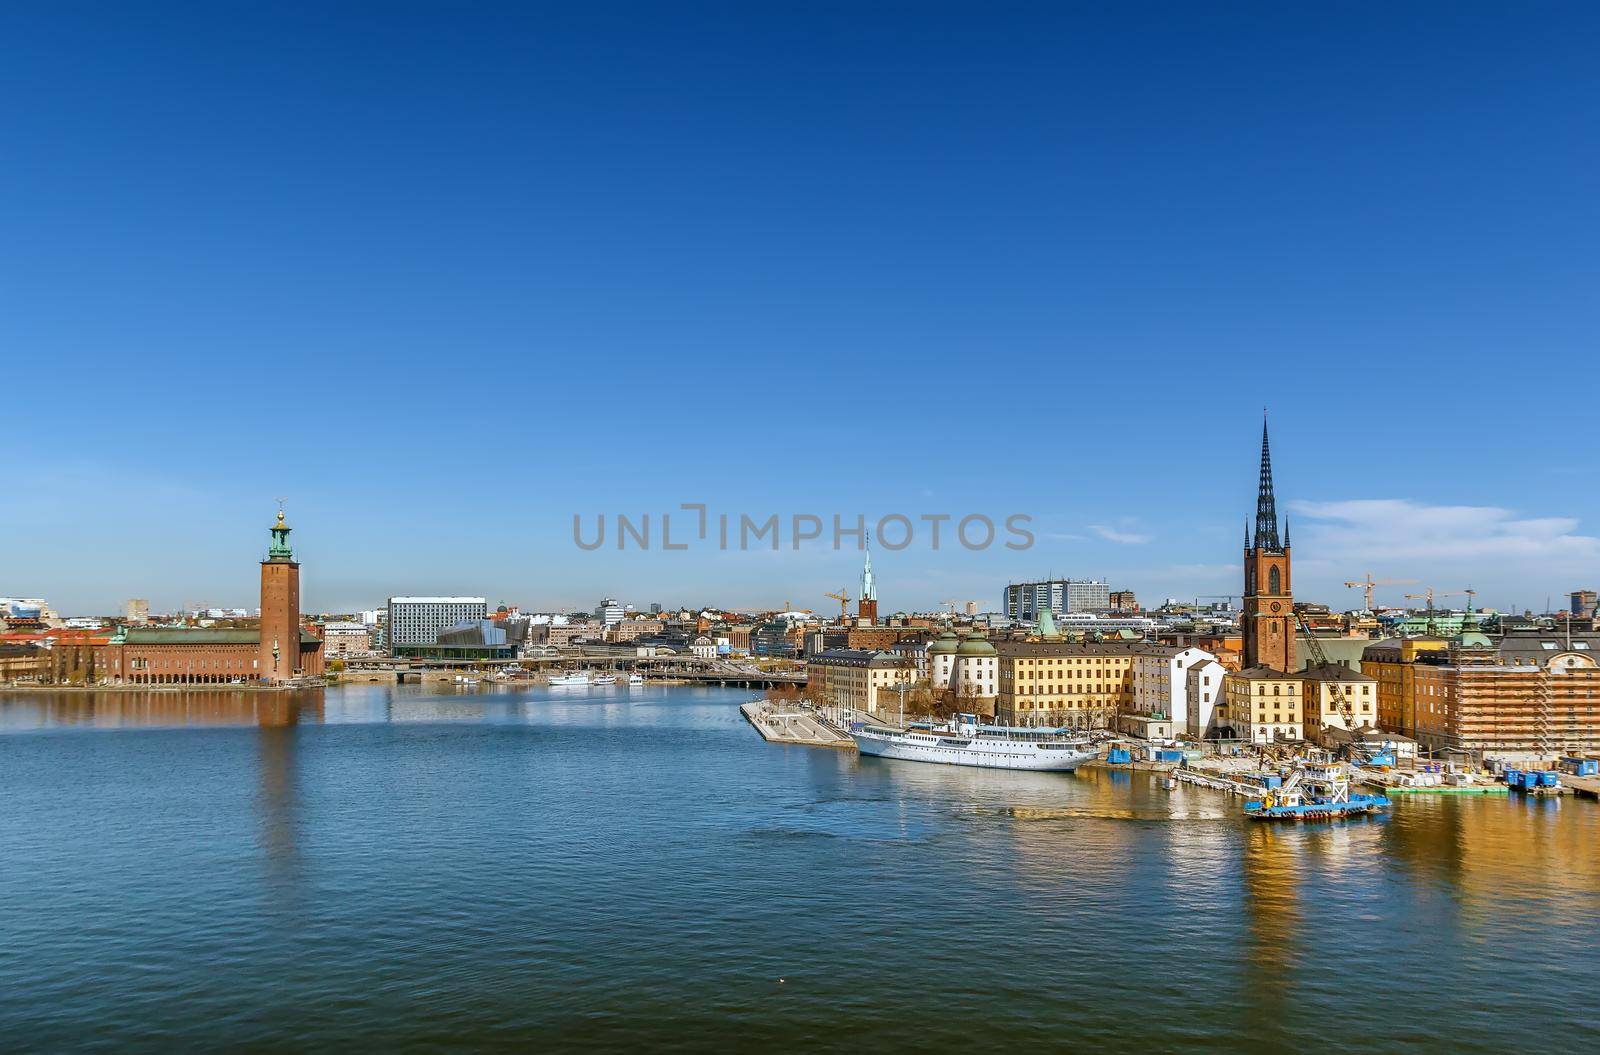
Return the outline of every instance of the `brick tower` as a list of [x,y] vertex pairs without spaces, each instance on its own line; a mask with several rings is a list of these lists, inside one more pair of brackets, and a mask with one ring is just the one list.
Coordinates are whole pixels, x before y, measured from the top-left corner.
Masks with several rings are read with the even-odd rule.
[[276,523],[271,529],[271,542],[266,560],[261,561],[260,623],[261,629],[259,666],[260,678],[269,683],[280,683],[295,676],[300,665],[300,627],[299,564],[293,560],[289,539],[290,528],[284,523],[284,513],[280,507]]
[[1255,534],[1252,542],[1248,521],[1245,528],[1244,587],[1242,625],[1244,667],[1264,666],[1285,672],[1296,670],[1290,546],[1287,521],[1280,543],[1274,496],[1267,425],[1264,417]]

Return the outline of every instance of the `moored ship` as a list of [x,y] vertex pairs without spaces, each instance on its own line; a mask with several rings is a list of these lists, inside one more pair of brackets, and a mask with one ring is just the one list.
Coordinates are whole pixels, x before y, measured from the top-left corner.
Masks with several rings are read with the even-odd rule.
[[954,722],[926,729],[914,728],[903,731],[871,726],[854,727],[850,733],[861,755],[933,763],[990,768],[1071,772],[1097,755],[1086,741],[1043,730],[1016,727],[980,726],[973,715],[963,714]]

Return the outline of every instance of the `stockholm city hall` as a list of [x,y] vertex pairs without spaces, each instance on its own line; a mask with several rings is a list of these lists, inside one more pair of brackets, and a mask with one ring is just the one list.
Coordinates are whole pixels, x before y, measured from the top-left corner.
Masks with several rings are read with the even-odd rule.
[[1267,424],[1264,416],[1263,423],[1258,497],[1254,539],[1246,521],[1244,547],[1244,594],[1242,601],[1241,629],[1243,640],[1243,668],[1262,666],[1285,672],[1295,671],[1294,620],[1292,595],[1290,543],[1287,520],[1280,540],[1274,494]]

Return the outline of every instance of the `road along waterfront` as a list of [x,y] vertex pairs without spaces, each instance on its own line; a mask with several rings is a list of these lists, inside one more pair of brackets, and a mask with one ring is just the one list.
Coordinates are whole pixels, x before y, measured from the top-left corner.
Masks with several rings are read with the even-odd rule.
[[1579,798],[1409,797],[1383,819],[1279,830],[1242,821],[1235,799],[1198,786],[1163,791],[1155,775],[1098,769],[1067,776],[900,763],[762,741],[738,711],[748,691],[694,688],[513,689],[483,685],[467,691],[369,685],[306,693],[4,694],[0,699],[0,1033],[8,1050],[60,1050],[92,1044],[131,1051],[247,1044],[265,1047],[527,1047],[1007,1050],[1025,1044],[1121,1051],[1233,1049],[1498,1052],[1532,1038],[1556,1050],[1593,1045],[1600,1025],[1583,992],[1600,927],[1600,805]]

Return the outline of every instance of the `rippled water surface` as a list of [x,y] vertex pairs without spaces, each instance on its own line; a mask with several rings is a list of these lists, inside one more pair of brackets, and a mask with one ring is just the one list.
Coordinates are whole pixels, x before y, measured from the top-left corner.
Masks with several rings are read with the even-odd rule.
[[764,744],[737,713],[745,692],[683,689],[426,692],[413,688],[353,687],[300,697],[242,694],[0,694],[0,1050],[147,1050],[236,1046],[408,1050],[440,1047],[999,1050],[1026,1043],[1107,1051],[1210,1049],[1502,1052],[1518,1046],[1570,1051],[1600,1043],[1594,984],[1600,941],[1600,804],[1570,799],[1408,798],[1383,820],[1296,829],[1245,825],[1234,802],[1201,788],[1164,792],[1148,776],[1092,771],[1073,776],[969,771]]

